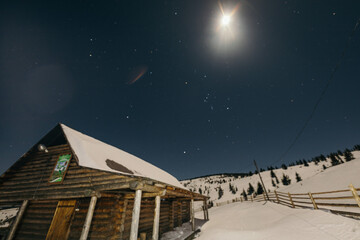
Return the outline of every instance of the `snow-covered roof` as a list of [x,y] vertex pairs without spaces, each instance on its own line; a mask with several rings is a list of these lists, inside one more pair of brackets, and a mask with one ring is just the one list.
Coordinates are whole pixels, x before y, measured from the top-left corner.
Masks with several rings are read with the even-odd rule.
[[60,124],[67,139],[79,162],[77,163],[81,166],[100,170],[134,176],[144,177],[177,187],[184,189],[180,182],[174,177],[168,173],[157,167],[135,156],[110,145],[93,138],[68,127],[64,124]]

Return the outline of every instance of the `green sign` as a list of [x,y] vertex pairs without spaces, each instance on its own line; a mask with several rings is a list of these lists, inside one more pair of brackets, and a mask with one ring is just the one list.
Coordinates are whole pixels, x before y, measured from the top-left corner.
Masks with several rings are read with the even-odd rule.
[[70,160],[72,155],[70,154],[65,154],[67,155],[63,155],[59,156],[58,160],[54,168],[49,180],[50,183],[60,183],[63,181],[64,177],[69,165]]

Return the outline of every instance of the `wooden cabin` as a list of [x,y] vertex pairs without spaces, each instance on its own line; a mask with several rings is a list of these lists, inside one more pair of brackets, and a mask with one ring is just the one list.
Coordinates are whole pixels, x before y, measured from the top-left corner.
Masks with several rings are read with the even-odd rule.
[[161,234],[190,221],[194,229],[194,201],[203,201],[204,218],[208,217],[206,203],[207,197],[187,190],[179,182],[176,178],[155,166],[119,149],[74,130],[62,124],[58,124],[25,154],[0,177],[0,211],[16,209],[15,214],[7,220],[7,225],[3,225],[0,229],[0,239],[47,239],[124,239],[137,240],[141,235],[142,239],[158,239]]

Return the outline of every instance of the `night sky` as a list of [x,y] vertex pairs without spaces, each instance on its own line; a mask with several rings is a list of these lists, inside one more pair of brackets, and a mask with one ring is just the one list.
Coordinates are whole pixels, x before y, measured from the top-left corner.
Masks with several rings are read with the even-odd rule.
[[[159,167],[181,179],[222,172],[247,172],[254,169],[252,162],[255,158],[261,168],[273,166],[344,149],[360,143],[360,31],[356,29],[350,42],[348,40],[359,17],[360,4],[358,0],[326,1],[279,1],[275,0],[221,1],[225,14],[234,13],[228,26],[220,25],[222,14],[218,1],[118,1],[0,1],[0,173],[2,173],[59,122],[137,156]],[[342,53],[348,43],[346,54],[308,125],[288,153],[281,159],[309,117]]]

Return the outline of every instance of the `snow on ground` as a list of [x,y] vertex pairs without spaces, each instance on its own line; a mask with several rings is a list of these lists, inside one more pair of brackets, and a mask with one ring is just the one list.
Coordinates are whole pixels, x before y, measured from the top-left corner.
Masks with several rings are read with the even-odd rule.
[[[319,210],[301,209],[293,209],[278,204],[267,202],[266,204],[257,202],[249,202],[239,203],[240,202],[210,209],[210,220],[204,224],[196,240],[237,240],[235,239],[258,240],[262,239],[271,240],[289,240],[287,239],[298,240],[310,239],[313,240],[323,240],[342,239],[353,240],[360,239],[360,222],[352,219],[343,217]],[[196,215],[201,217],[201,212]]]

